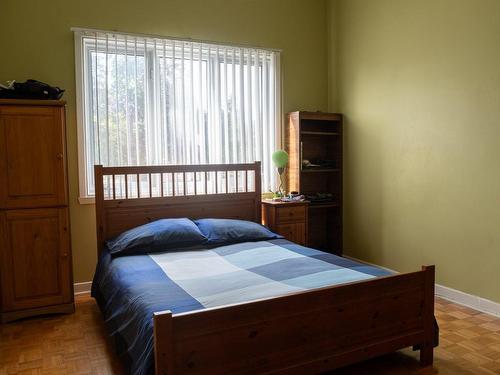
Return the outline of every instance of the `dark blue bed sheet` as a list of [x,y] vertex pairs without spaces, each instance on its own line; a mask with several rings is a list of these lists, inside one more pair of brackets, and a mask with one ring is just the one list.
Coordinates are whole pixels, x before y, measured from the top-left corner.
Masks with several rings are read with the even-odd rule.
[[103,314],[108,331],[115,342],[118,354],[123,360],[128,372],[135,375],[154,374],[153,312],[169,310],[174,314],[228,304],[287,294],[292,292],[389,275],[388,271],[337,256],[301,246],[283,239],[251,243],[243,243],[215,248],[144,255],[113,257],[105,249],[99,259],[92,287],[92,295],[96,300]]

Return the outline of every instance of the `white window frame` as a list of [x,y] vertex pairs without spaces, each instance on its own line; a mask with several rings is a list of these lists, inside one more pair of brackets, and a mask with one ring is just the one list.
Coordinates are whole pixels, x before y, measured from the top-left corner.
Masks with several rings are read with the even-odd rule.
[[[89,84],[86,79],[87,75],[85,69],[87,68],[84,63],[83,39],[86,32],[96,32],[109,33],[109,31],[81,28],[72,28],[74,35],[75,61],[76,95],[77,125],[78,174],[79,184],[79,189],[78,202],[81,204],[95,204],[95,197],[86,195],[88,173],[93,173],[87,170],[86,162],[87,158],[87,149],[86,145],[87,141],[84,116],[85,108],[89,108],[85,104],[86,97],[84,94],[84,87]],[[283,70],[281,66],[281,60],[279,60],[277,66],[279,80],[278,85],[279,86],[278,105],[280,116],[279,122],[276,127],[276,149],[282,148],[283,142],[283,133],[284,121],[283,112]],[[132,37],[161,38],[167,38],[182,41],[197,42],[247,48],[257,48],[270,50],[281,53],[280,49],[273,49],[228,43],[168,37],[148,34],[126,33],[119,32]],[[151,84],[152,78],[150,71],[153,67],[148,65],[147,79]],[[149,61],[154,61],[150,58]]]

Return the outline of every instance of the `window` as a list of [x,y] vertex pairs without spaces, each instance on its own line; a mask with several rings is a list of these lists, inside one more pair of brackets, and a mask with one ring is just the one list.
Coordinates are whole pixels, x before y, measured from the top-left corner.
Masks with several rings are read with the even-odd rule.
[[270,159],[272,152],[279,146],[281,122],[280,75],[280,53],[273,50],[222,45],[203,42],[139,36],[78,29],[75,33],[75,45],[77,85],[80,183],[80,199],[94,197],[93,165],[98,164],[109,166],[176,164],[198,164],[262,162],[262,187],[265,192],[276,187],[276,175]]

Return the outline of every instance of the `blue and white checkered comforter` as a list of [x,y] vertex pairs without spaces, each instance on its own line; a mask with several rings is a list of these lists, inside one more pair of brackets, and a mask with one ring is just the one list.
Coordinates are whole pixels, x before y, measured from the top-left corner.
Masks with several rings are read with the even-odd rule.
[[130,373],[135,374],[153,373],[153,353],[152,312],[167,310],[178,313],[284,295],[290,293],[388,275],[387,271],[316,250],[300,246],[283,239],[269,241],[249,242],[208,249],[159,253],[112,258],[107,252],[99,260],[92,291],[105,317],[107,325],[116,341],[119,352],[129,363]]

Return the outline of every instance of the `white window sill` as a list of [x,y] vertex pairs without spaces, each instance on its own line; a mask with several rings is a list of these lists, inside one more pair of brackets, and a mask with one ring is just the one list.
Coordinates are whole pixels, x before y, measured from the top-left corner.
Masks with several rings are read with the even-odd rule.
[[78,197],[78,200],[79,204],[84,205],[95,204],[95,198],[93,197]]

